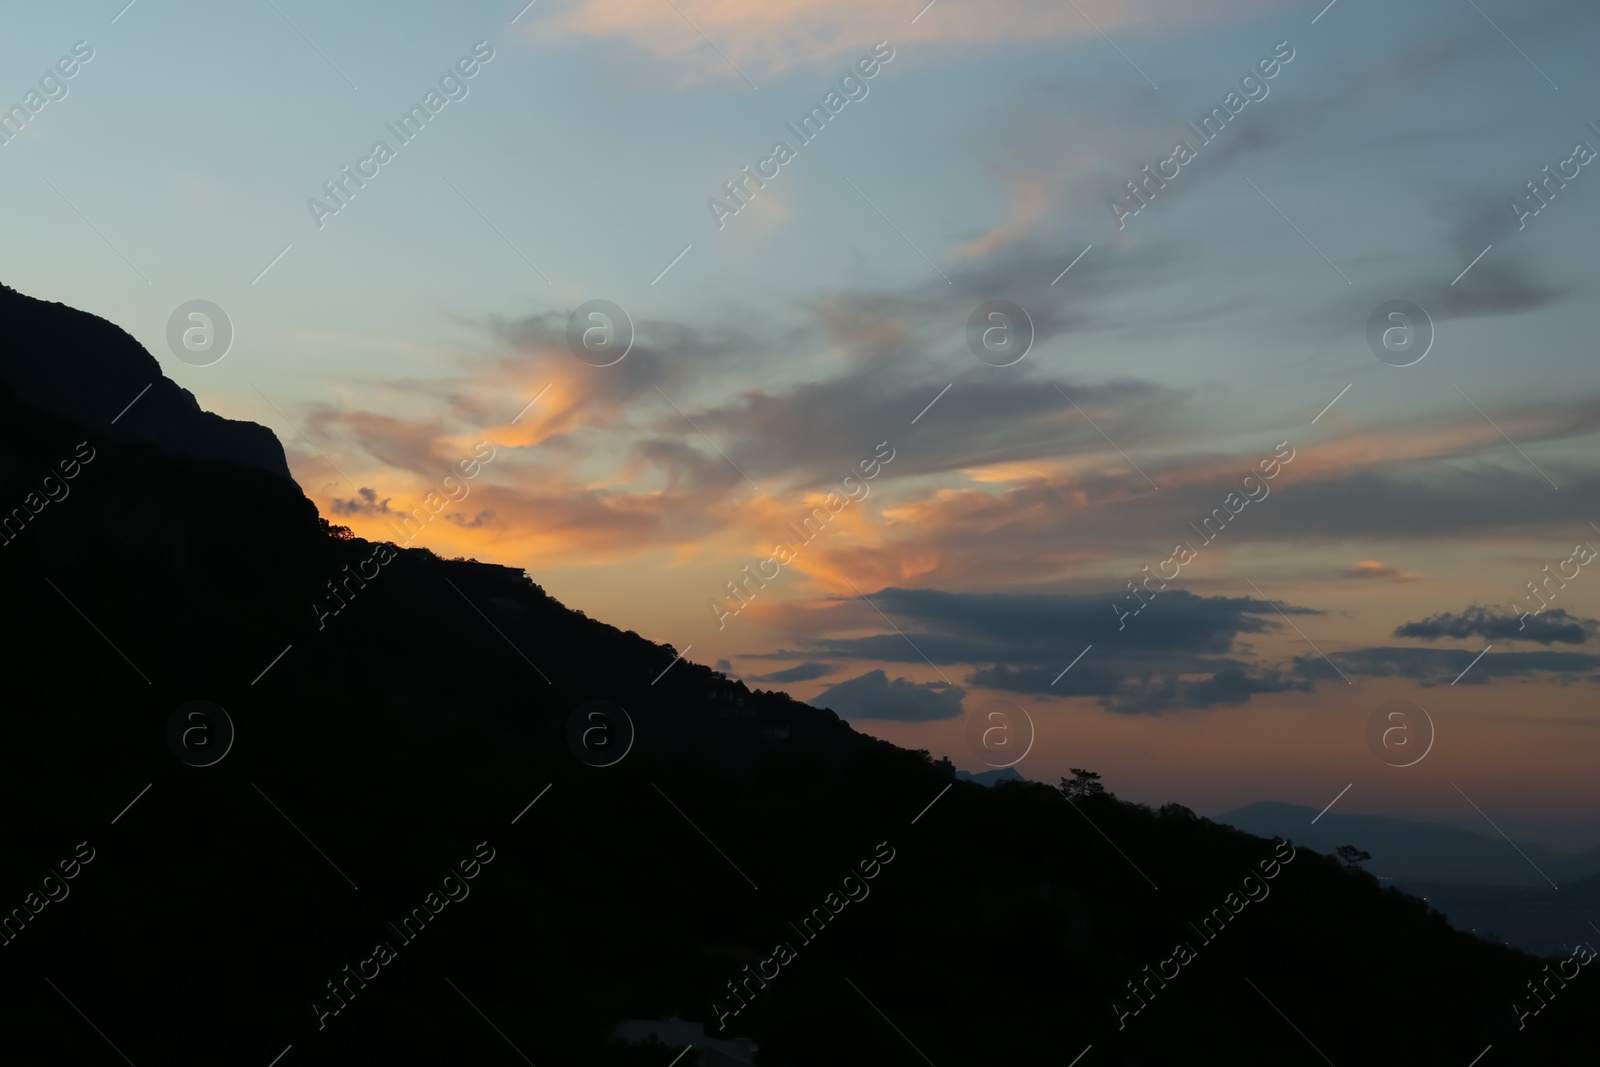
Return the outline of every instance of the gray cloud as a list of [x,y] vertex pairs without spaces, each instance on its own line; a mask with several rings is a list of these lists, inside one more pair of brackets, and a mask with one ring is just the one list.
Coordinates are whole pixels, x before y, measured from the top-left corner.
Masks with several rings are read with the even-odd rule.
[[[1480,649],[1436,649],[1401,647],[1373,647],[1330,653],[1330,657],[1346,672],[1374,677],[1397,677],[1419,681],[1425,686],[1449,684],[1471,666],[1456,685],[1487,684],[1491,677],[1519,678],[1539,674],[1556,674],[1569,683],[1600,668],[1600,655],[1571,652],[1490,652],[1474,663]],[[1327,664],[1316,658],[1296,658],[1295,670],[1307,679],[1327,679],[1335,677]]]
[[[937,663],[983,662],[1048,665],[1063,655],[1063,634],[1082,635],[1086,640],[1115,641],[1119,657],[1156,660],[1227,652],[1237,634],[1269,632],[1277,627],[1275,609],[1267,602],[1249,597],[1200,597],[1183,590],[1170,590],[1156,598],[1141,615],[1121,625],[1113,604],[1121,600],[1125,610],[1134,606],[1125,591],[1078,595],[975,594],[889,587],[868,596],[877,609],[913,624],[915,644]],[[828,641],[822,646],[861,657],[920,663],[922,657],[897,633]],[[1283,605],[1288,614],[1317,614],[1313,609]]]
[[1527,640],[1549,645],[1553,643],[1584,644],[1600,629],[1600,622],[1570,615],[1563,609],[1548,610],[1542,614],[1525,617],[1498,613],[1474,604],[1459,613],[1445,612],[1397,627],[1393,636],[1432,640],[1443,638],[1459,639],[1474,635],[1495,640]]
[[331,504],[331,510],[337,515],[378,514],[389,513],[391,509],[387,506],[391,497],[379,501],[375,490],[362,486],[358,491],[359,499],[347,500],[335,497]]
[[[1228,656],[1240,634],[1271,632],[1281,627],[1275,607],[1255,598],[1202,597],[1180,590],[1161,594],[1122,628],[1110,606],[1117,595],[1047,595],[967,594],[889,587],[868,597],[875,606],[905,624],[904,631],[841,639],[820,638],[811,651],[836,658],[899,663],[976,664],[965,680],[969,685],[1012,692],[1060,696],[1094,696],[1112,712],[1155,714],[1174,707],[1204,708],[1245,703],[1258,694],[1310,690],[1312,681],[1301,672],[1254,668]],[[1060,674],[1078,650],[1063,645],[1067,635],[1094,647],[1087,658]],[[1279,605],[1286,614],[1316,614],[1311,608]],[[769,658],[795,658],[805,653],[775,652]],[[839,603],[854,609],[854,599]]]
[[1206,708],[1224,705],[1237,705],[1247,703],[1253,695],[1289,692],[1309,692],[1312,688],[1311,681],[1271,669],[1257,671],[1242,663],[1228,663],[1218,668],[1209,678],[1202,681],[1186,684],[1183,691],[1183,702],[1191,707]]
[[793,667],[767,674],[752,676],[752,680],[761,682],[792,683],[809,681],[835,673],[839,668],[839,664],[807,660]]
[[882,669],[876,669],[832,686],[812,701],[818,706],[836,711],[844,718],[856,720],[932,721],[959,717],[962,713],[961,699],[966,693],[961,687],[938,682],[922,684],[899,678],[890,681]]

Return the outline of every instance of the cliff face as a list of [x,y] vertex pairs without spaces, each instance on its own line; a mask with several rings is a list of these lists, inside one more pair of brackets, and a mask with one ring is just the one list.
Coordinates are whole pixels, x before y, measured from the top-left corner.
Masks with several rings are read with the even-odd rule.
[[[0,327],[8,341],[0,353],[0,381],[24,402],[53,413],[120,442],[150,444],[174,458],[225,461],[292,479],[283,449],[273,432],[254,423],[231,420],[201,409],[194,395],[164,376],[157,360],[125,330],[95,315],[59,303],[39,300],[0,284]],[[117,418],[136,396],[139,401]]]

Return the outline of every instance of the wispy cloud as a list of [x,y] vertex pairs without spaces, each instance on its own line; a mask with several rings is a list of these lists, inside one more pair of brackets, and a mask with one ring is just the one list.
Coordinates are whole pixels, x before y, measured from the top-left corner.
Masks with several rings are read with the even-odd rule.
[[[914,43],[925,51],[1044,40],[1096,37],[1096,31],[1085,16],[1107,33],[1125,29],[1131,37],[1144,30],[1200,21],[1210,23],[1287,6],[1286,0],[1215,0],[1201,8],[1181,0],[1079,0],[1076,7],[1042,0],[990,0],[982,5],[942,4],[911,24],[922,4],[864,6],[852,0],[773,0],[758,4],[716,0],[678,0],[673,6],[652,0],[583,0],[559,21],[567,33],[626,41],[674,64],[688,80],[738,79],[743,69],[759,82],[761,77],[796,67],[819,67],[855,54],[879,39]],[[527,34],[550,33],[547,24],[530,23]]]

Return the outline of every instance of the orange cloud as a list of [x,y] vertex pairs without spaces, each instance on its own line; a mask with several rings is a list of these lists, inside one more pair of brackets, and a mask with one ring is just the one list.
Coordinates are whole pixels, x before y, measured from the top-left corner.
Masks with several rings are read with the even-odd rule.
[[[1414,423],[1401,429],[1356,431],[1335,440],[1317,442],[1289,441],[1296,451],[1294,461],[1284,465],[1274,485],[1279,488],[1286,485],[1346,477],[1362,471],[1391,468],[1407,462],[1430,461],[1479,455],[1505,446],[1501,429],[1523,444],[1580,435],[1600,429],[1600,402],[1584,399],[1576,403],[1533,405],[1496,414],[1499,430],[1470,409],[1462,414],[1435,417],[1430,424]],[[1245,456],[1207,457],[1159,468],[1153,475],[1162,486],[1231,481],[1250,471],[1255,460]]]
[[[387,523],[410,511],[484,439],[499,450],[466,499],[438,513],[417,541],[445,554],[544,568],[634,562],[715,569],[717,583],[797,538],[787,526],[826,501],[826,493],[786,487],[760,470],[763,437],[817,439],[817,429],[799,417],[839,394],[825,381],[768,393],[752,392],[709,412],[693,403],[693,361],[666,359],[665,352],[688,345],[719,358],[743,339],[652,325],[666,346],[641,344],[626,362],[610,368],[589,367],[564,350],[563,315],[552,312],[493,329],[498,351],[475,353],[457,379],[385,383],[405,396],[407,416],[320,408],[303,421],[320,454],[288,441],[296,469],[322,479],[310,492],[328,518],[375,540],[395,538]],[[852,594],[892,585],[957,589],[1016,585],[1079,587],[1114,574],[1108,567],[1198,512],[1173,512],[1169,498],[1213,503],[1271,450],[1271,444],[1207,455],[1153,445],[1139,459],[1164,491],[1154,491],[1083,425],[1071,438],[1039,446],[1040,456],[988,447],[942,472],[960,471],[967,483],[937,486],[920,477],[874,481],[869,499],[851,503],[793,563],[787,578],[750,618],[800,597]],[[1357,429],[1330,440],[1296,440],[1298,454],[1272,485],[1330,482],[1404,463],[1480,455],[1504,446],[1497,431],[1469,409],[1396,428]],[[832,348],[852,366],[838,382],[850,383],[913,338],[902,316],[835,296],[810,307]],[[1525,443],[1581,435],[1600,425],[1600,400],[1495,411],[1499,425]],[[772,493],[755,493],[656,391],[656,382],[676,396],[710,434],[744,443],[733,451]],[[1344,577],[1407,582],[1420,577],[1368,559]],[[807,466],[770,448],[767,465],[802,480]]]
[[1002,247],[1032,234],[1039,223],[1049,215],[1059,196],[1059,182],[1042,173],[1005,171],[996,175],[1011,195],[1007,218],[996,228],[959,248],[956,254],[963,258],[981,258]]
[[[831,547],[810,565],[823,588],[838,593],[841,574],[861,585],[935,585],[949,589],[1013,583],[1024,573],[1037,582],[1086,581],[1125,550],[1118,522],[1143,530],[1148,525],[1130,516],[1156,514],[1163,494],[1156,494],[1117,456],[1076,454],[1019,461],[1005,460],[961,469],[977,486],[906,493],[880,505],[886,525],[875,538]],[[1473,412],[1399,429],[1359,431],[1333,441],[1303,442],[1272,483],[1274,493],[1288,485],[1337,481],[1411,462],[1474,456],[1502,447],[1504,438]],[[1168,491],[1214,486],[1219,494],[1234,487],[1270,449],[1178,459],[1167,466],[1153,463],[1147,470]],[[1539,407],[1505,412],[1502,423],[1523,439],[1536,440],[1553,434],[1586,432],[1595,418],[1594,406],[1586,400],[1568,408]],[[1348,579],[1414,582],[1423,576],[1368,559],[1338,575]],[[1207,550],[1214,561],[1233,546],[1226,543]]]
[[1420,580],[1422,576],[1415,572],[1405,572],[1375,560],[1360,561],[1353,567],[1340,572],[1342,577],[1356,579],[1376,579],[1408,582]]

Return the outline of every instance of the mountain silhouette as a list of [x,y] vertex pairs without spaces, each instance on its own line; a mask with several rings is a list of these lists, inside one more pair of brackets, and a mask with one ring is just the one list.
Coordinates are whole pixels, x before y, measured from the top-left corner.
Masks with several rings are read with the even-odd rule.
[[[107,1043],[133,1063],[476,1064],[684,1065],[731,1054],[614,1040],[651,1027],[627,1020],[685,1020],[765,1066],[1004,1062],[1360,1064],[1469,1063],[1491,1043],[1496,1063],[1560,1063],[1590,1049],[1600,987],[1587,967],[1520,1027],[1517,1010],[1546,961],[1453,929],[1426,903],[1313,851],[1215,823],[1174,802],[1157,809],[1025,781],[953,782],[926,752],[900,749],[779,692],[752,690],[659,644],[565,608],[522,570],[368,542],[328,523],[282,469],[282,450],[265,430],[199,413],[125,334],[91,316],[7,293],[5,324],[25,340],[8,347],[0,406],[0,514],[27,512],[0,547],[0,575],[11,616],[5,639],[6,729],[0,764],[0,1051],[9,1063],[117,1063]],[[150,379],[149,412],[171,414],[183,429],[109,420]],[[106,377],[73,396],[67,368],[95,368]]]
[[1479,833],[1452,825],[1365,814],[1318,813],[1315,808],[1275,802],[1260,802],[1219,815],[1217,821],[1262,836],[1293,835],[1297,842],[1331,855],[1339,845],[1355,842],[1372,854],[1371,871],[1401,884],[1455,882],[1494,886],[1550,887],[1552,881],[1559,885],[1600,874],[1600,847],[1572,855],[1557,855],[1532,842],[1509,843],[1498,835]]
[[223,461],[291,477],[283,449],[271,431],[254,423],[226,419],[202,409],[193,395],[164,376],[156,359],[126,331],[99,317],[58,303],[39,300],[0,284],[0,327],[5,331],[12,356],[0,363],[0,381],[22,400],[85,427],[93,427],[116,442],[153,444],[172,457]]
[[993,769],[981,772],[955,771],[956,777],[960,780],[974,782],[981,785],[993,787],[1003,781],[1021,781],[1025,780],[1021,774],[1016,771],[1015,767],[1007,767],[1000,769]]

